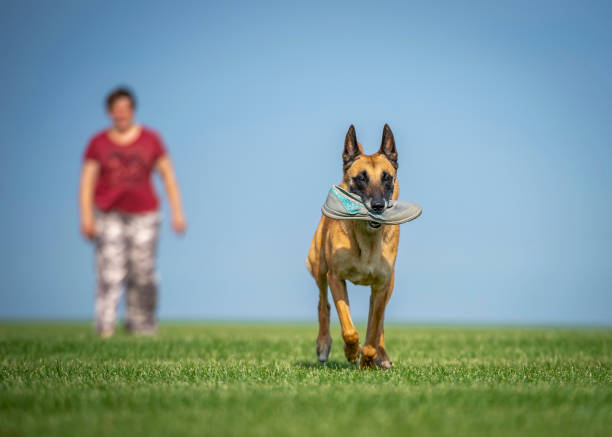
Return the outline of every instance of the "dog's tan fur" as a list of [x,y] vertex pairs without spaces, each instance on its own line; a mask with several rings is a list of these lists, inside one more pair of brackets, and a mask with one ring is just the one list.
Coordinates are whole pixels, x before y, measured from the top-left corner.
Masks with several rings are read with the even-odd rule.
[[[317,351],[320,361],[326,361],[331,347],[331,338],[329,328],[330,316],[327,289],[329,285],[341,325],[345,356],[351,363],[356,363],[361,352],[360,368],[378,366],[384,368],[392,367],[385,348],[383,323],[385,307],[393,291],[394,269],[399,239],[399,225],[383,225],[377,229],[372,228],[367,221],[349,220],[335,220],[322,215],[313,239],[306,263],[318,286],[320,292],[318,309],[319,327],[317,342]],[[393,135],[386,124],[380,151],[372,155],[364,155],[361,145],[357,143],[353,125],[347,134],[343,156],[345,164],[343,182],[339,185],[348,192],[352,178],[365,170],[372,176],[371,189],[375,189],[383,170],[394,177],[392,199],[398,199],[399,187],[396,176],[397,156]],[[365,344],[361,349],[358,333],[351,319],[346,279],[355,284],[371,286],[370,304]]]

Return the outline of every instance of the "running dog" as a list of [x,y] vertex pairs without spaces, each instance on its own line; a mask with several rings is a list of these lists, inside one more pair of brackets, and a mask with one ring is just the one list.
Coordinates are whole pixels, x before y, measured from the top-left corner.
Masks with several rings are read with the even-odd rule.
[[[377,366],[386,369],[391,368],[392,364],[385,349],[384,334],[384,311],[392,293],[394,281],[394,268],[399,240],[399,225],[384,225],[373,221],[337,220],[322,215],[313,238],[306,264],[319,289],[318,319],[319,327],[316,348],[319,361],[324,362],[328,360],[332,341],[329,330],[330,320],[330,308],[327,289],[329,285],[340,322],[344,346],[344,353],[349,362],[356,363],[361,353],[360,369]],[[340,187],[361,197],[362,201],[371,212],[380,213],[387,208],[391,199],[396,200],[399,194],[399,187],[396,177],[398,165],[398,155],[393,134],[389,126],[385,123],[380,150],[372,155],[364,155],[362,146],[358,143],[354,126],[350,126],[346,135],[343,153],[343,179]],[[358,285],[372,286],[365,344],[361,347],[358,334],[351,318],[346,280]]]

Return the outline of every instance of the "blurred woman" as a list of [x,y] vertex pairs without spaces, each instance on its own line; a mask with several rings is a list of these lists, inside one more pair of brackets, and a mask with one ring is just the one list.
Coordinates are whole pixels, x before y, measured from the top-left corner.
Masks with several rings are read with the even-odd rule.
[[126,288],[126,328],[132,333],[153,334],[156,329],[157,282],[155,267],[155,259],[159,225],[159,202],[150,178],[155,169],[160,172],[169,199],[172,216],[172,226],[177,233],[184,233],[186,226],[179,191],[172,165],[161,139],[153,130],[134,122],[135,97],[127,88],[117,88],[107,96],[106,107],[113,126],[96,134],[90,141],[85,151],[80,186],[81,231],[86,238],[95,241],[97,274],[97,284],[95,310],[96,328],[101,337],[109,337],[113,334],[118,303],[124,283]]

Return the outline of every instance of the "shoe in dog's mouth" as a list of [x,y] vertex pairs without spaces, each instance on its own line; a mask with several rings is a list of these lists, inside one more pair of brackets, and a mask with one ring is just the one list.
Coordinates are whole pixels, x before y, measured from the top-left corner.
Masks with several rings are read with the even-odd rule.
[[371,228],[377,229],[381,227],[381,223],[376,222],[372,221],[369,221],[368,223]]

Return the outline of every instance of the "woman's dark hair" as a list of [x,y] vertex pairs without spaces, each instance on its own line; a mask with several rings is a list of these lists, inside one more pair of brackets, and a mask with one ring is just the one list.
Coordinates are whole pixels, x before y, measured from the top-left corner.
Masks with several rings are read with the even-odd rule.
[[135,97],[133,93],[129,88],[125,87],[117,87],[107,95],[106,100],[106,108],[109,112],[113,105],[119,98],[126,97],[131,101],[132,108],[136,109],[136,101]]

